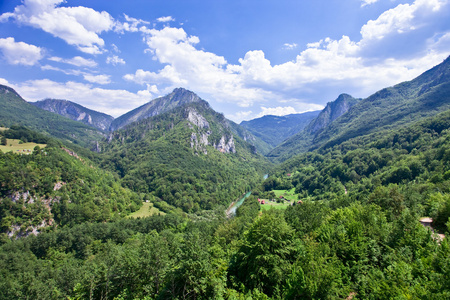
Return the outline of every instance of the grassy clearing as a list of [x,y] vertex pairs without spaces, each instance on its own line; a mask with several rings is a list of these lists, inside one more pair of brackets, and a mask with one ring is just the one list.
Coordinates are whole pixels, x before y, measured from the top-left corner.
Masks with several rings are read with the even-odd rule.
[[140,217],[141,218],[153,216],[153,215],[158,214],[164,215],[165,213],[160,211],[159,209],[153,206],[153,203],[148,202],[144,202],[142,207],[137,211],[129,215],[128,218],[136,218]]
[[292,190],[273,190],[278,200],[281,196],[290,201],[296,201],[298,200],[298,196],[295,193],[295,188],[290,189]]
[[271,208],[276,209],[286,209],[290,204],[286,202],[282,203],[278,203],[269,201],[266,201],[266,203],[261,205],[261,211],[263,211],[271,209]]
[[4,153],[12,151],[15,153],[20,154],[31,154],[35,146],[40,146],[38,147],[42,148],[46,147],[46,144],[26,143],[19,144],[20,140],[16,139],[7,139],[7,144],[6,146],[0,145],[0,151],[4,152]]

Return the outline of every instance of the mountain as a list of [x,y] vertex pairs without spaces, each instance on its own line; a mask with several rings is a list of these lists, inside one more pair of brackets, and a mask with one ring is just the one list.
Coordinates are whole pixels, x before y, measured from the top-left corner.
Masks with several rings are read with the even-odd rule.
[[84,147],[91,148],[95,143],[103,138],[103,134],[98,130],[92,127],[79,122],[74,121],[56,114],[43,110],[27,102],[13,89],[4,85],[0,85],[0,124],[7,127],[14,125],[22,125],[47,135],[59,138]]
[[413,80],[401,83],[391,87],[385,88],[364,99],[359,101],[341,116],[330,123],[318,126],[318,130],[314,132],[314,127],[309,127],[270,152],[268,156],[275,160],[283,160],[296,154],[322,147],[331,147],[355,137],[382,131],[402,128],[420,120],[425,117],[433,116],[440,112],[450,109],[450,56],[440,64],[422,74]]
[[322,110],[318,116],[307,125],[305,131],[311,134],[317,134],[324,130],[325,128],[335,120],[347,112],[353,106],[358,103],[359,99],[354,98],[347,94],[341,94],[336,100],[331,102],[327,103],[326,107]]
[[178,89],[165,97],[156,99],[157,106],[154,102],[150,105],[161,107],[157,115],[141,119],[113,132],[101,144],[104,167],[117,172],[122,179],[124,186],[138,192],[150,194],[156,199],[155,205],[164,211],[168,205],[182,208],[186,212],[195,212],[201,209],[211,209],[221,205],[226,206],[260,181],[269,164],[264,157],[257,153],[256,148],[239,135],[247,131],[228,120],[221,114],[214,111],[208,103],[189,91]]
[[75,121],[79,121],[83,123],[94,127],[103,131],[108,130],[111,123],[114,119],[112,116],[89,109],[80,105],[67,100],[51,99],[47,99],[39,101],[30,103],[37,107],[63,116],[71,119]]
[[188,103],[197,102],[202,100],[195,94],[185,89],[181,88],[177,88],[171,93],[163,97],[158,98],[153,100],[148,103],[141,106],[117,118],[113,121],[110,127],[110,131],[114,131],[123,127],[131,123],[166,112],[180,105]]
[[267,115],[253,120],[240,122],[240,125],[248,130],[271,146],[272,148],[275,147],[288,138],[303,130],[313,119],[317,117],[320,111],[315,111],[311,112],[307,112],[299,114],[293,114],[282,116]]
[[305,126],[303,130],[292,136],[270,152],[267,156],[274,158],[283,160],[299,153],[307,151],[309,147],[310,147],[314,137],[321,132],[337,119],[348,111],[352,107],[360,101],[360,99],[354,98],[347,94],[340,94],[336,100],[329,102],[323,110],[318,113],[317,117],[313,118],[310,123]]

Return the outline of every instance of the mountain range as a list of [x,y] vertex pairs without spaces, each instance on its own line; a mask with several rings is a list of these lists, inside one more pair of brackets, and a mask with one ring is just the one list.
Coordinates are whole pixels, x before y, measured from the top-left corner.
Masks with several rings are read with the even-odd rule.
[[[12,88],[0,86],[0,271],[0,299],[83,299],[88,297],[98,299],[173,299],[177,298],[232,299],[243,298],[272,299],[385,298],[448,298],[449,241],[418,223],[421,216],[431,217],[434,231],[448,233],[450,210],[450,58],[411,81],[383,89],[362,100],[343,93],[321,111],[297,116],[270,116],[238,124],[228,120],[193,92],[179,88],[120,117],[102,130],[95,128],[96,113],[60,100],[48,100],[46,107],[55,113],[37,107],[23,99]],[[227,206],[240,205],[234,217],[226,216]],[[16,145],[31,147],[25,152],[13,149]]]
[[240,122],[240,125],[267,143],[273,148],[277,146],[286,139],[294,135],[302,130],[314,119],[319,115],[320,111],[314,111],[297,114],[293,114],[282,116],[267,115],[253,120]]
[[[288,159],[294,155],[318,148],[331,147],[353,138],[369,134],[405,127],[423,118],[433,116],[440,112],[450,109],[450,56],[440,64],[422,74],[413,80],[401,83],[391,87],[385,88],[362,100],[354,99],[347,95],[342,95],[335,101],[329,104],[321,113],[316,120],[312,121],[304,130],[290,138],[271,151],[268,155],[272,160],[281,161]],[[319,119],[323,118],[328,121],[324,122]]]
[[112,116],[89,109],[78,104],[67,100],[49,99],[39,101],[35,102],[30,102],[31,104],[44,110],[58,114],[71,119],[75,121],[79,121],[83,123],[94,127],[100,130],[104,131],[108,130],[111,124],[114,119]]

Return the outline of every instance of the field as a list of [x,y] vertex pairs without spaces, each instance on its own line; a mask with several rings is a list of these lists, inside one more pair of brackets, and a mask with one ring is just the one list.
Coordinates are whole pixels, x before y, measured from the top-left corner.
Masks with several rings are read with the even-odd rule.
[[141,217],[139,218],[148,217],[154,215],[159,213],[159,214],[163,215],[166,213],[159,211],[159,209],[153,206],[153,203],[148,202],[144,202],[142,207],[137,211],[129,215],[128,218],[136,218]]
[[7,139],[7,144],[6,146],[0,145],[0,151],[4,152],[4,153],[12,151],[15,153],[19,154],[23,154],[23,153],[27,154],[31,154],[35,146],[40,146],[38,147],[42,148],[46,147],[46,144],[26,143],[19,144],[20,140],[14,139]]
[[297,195],[295,195],[295,188],[290,189],[292,190],[273,190],[278,200],[280,197],[284,197],[286,200],[293,201],[297,201],[298,199]]
[[260,205],[261,209],[261,211],[268,210],[272,208],[275,209],[286,209],[286,208],[291,205],[287,202],[281,203],[279,203],[268,201],[265,202],[267,203]]

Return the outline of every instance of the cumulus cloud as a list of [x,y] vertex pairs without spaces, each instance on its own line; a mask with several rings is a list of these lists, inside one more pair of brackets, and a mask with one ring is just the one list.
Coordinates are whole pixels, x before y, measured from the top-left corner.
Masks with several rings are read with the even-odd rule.
[[115,117],[117,117],[149,101],[148,95],[140,95],[140,93],[132,93],[127,90],[95,88],[91,85],[70,81],[63,83],[45,79],[43,80],[32,80],[16,85],[8,85],[12,87],[23,97],[28,101],[37,101],[45,98],[66,99],[80,104],[91,109],[109,114]]
[[6,21],[10,18],[15,19],[18,23],[27,25],[44,30],[54,36],[62,39],[69,44],[77,47],[80,51],[91,54],[98,54],[103,52],[104,40],[98,36],[101,33],[113,29],[115,23],[112,17],[106,11],[98,12],[90,8],[82,7],[58,7],[65,0],[24,0],[22,5],[17,6],[12,13],[5,13],[0,16],[0,21]]
[[295,43],[285,43],[283,46],[284,49],[288,50],[292,50],[296,48],[297,48],[298,45]]
[[370,5],[379,1],[380,0],[362,0],[361,7],[366,7],[364,6]]
[[56,62],[64,63],[80,67],[88,67],[92,68],[97,66],[97,64],[94,60],[90,59],[86,59],[82,57],[78,56],[77,56],[70,59],[65,59],[58,57],[50,57],[49,60]]
[[164,16],[166,17],[161,17],[157,19],[157,22],[162,22],[162,23],[174,21],[176,20],[172,17],[170,16]]
[[140,31],[140,28],[146,25],[150,24],[150,22],[141,19],[137,19],[124,14],[125,22],[120,23],[116,22],[114,29],[117,32],[123,33],[124,32],[136,32]]
[[85,80],[89,82],[93,83],[102,84],[100,85],[108,84],[111,82],[110,77],[110,75],[99,75],[85,74],[84,77]]
[[[251,107],[256,104],[289,102],[290,106],[281,106],[277,109],[292,106],[296,112],[319,109],[324,104],[335,99],[340,93],[347,92],[356,97],[365,97],[384,87],[413,78],[432,66],[441,62],[449,53],[447,45],[449,38],[448,34],[434,35],[413,40],[427,51],[425,52],[413,52],[414,56],[400,56],[391,50],[375,62],[369,51],[381,43],[386,49],[385,37],[390,36],[396,37],[414,32],[414,24],[422,28],[433,27],[433,20],[437,20],[436,16],[444,14],[441,10],[450,6],[438,0],[427,1],[417,0],[413,4],[401,5],[382,14],[362,27],[360,41],[354,41],[345,35],[337,40],[327,38],[307,44],[306,48],[298,54],[295,60],[274,66],[261,50],[248,51],[238,64],[229,64],[224,57],[197,48],[199,37],[190,36],[181,28],[166,27],[162,29],[149,29],[141,30],[145,35],[144,40],[153,59],[165,65],[159,71],[136,70],[134,74],[126,74],[123,79],[145,85],[156,85],[161,93],[169,92],[174,87],[182,86],[217,101],[243,107]],[[393,40],[390,47],[399,48],[406,52],[410,51]],[[230,117],[239,118],[245,115],[235,115]],[[313,109],[310,103],[318,103]],[[282,113],[291,113],[287,109]],[[269,113],[268,109],[262,112]]]
[[113,66],[122,65],[126,64],[126,62],[121,58],[116,55],[111,56],[107,57],[106,62],[108,64],[112,64]]
[[0,39],[0,49],[2,52],[4,57],[8,63],[15,65],[24,65],[31,66],[37,64],[39,60],[43,58],[43,50],[39,47],[22,42],[16,42],[13,37],[9,37]]
[[299,113],[293,107],[289,106],[285,107],[282,107],[278,106],[280,107],[275,107],[271,108],[261,107],[262,110],[258,117],[261,117],[265,115],[269,115],[282,116],[290,114],[294,114]]

